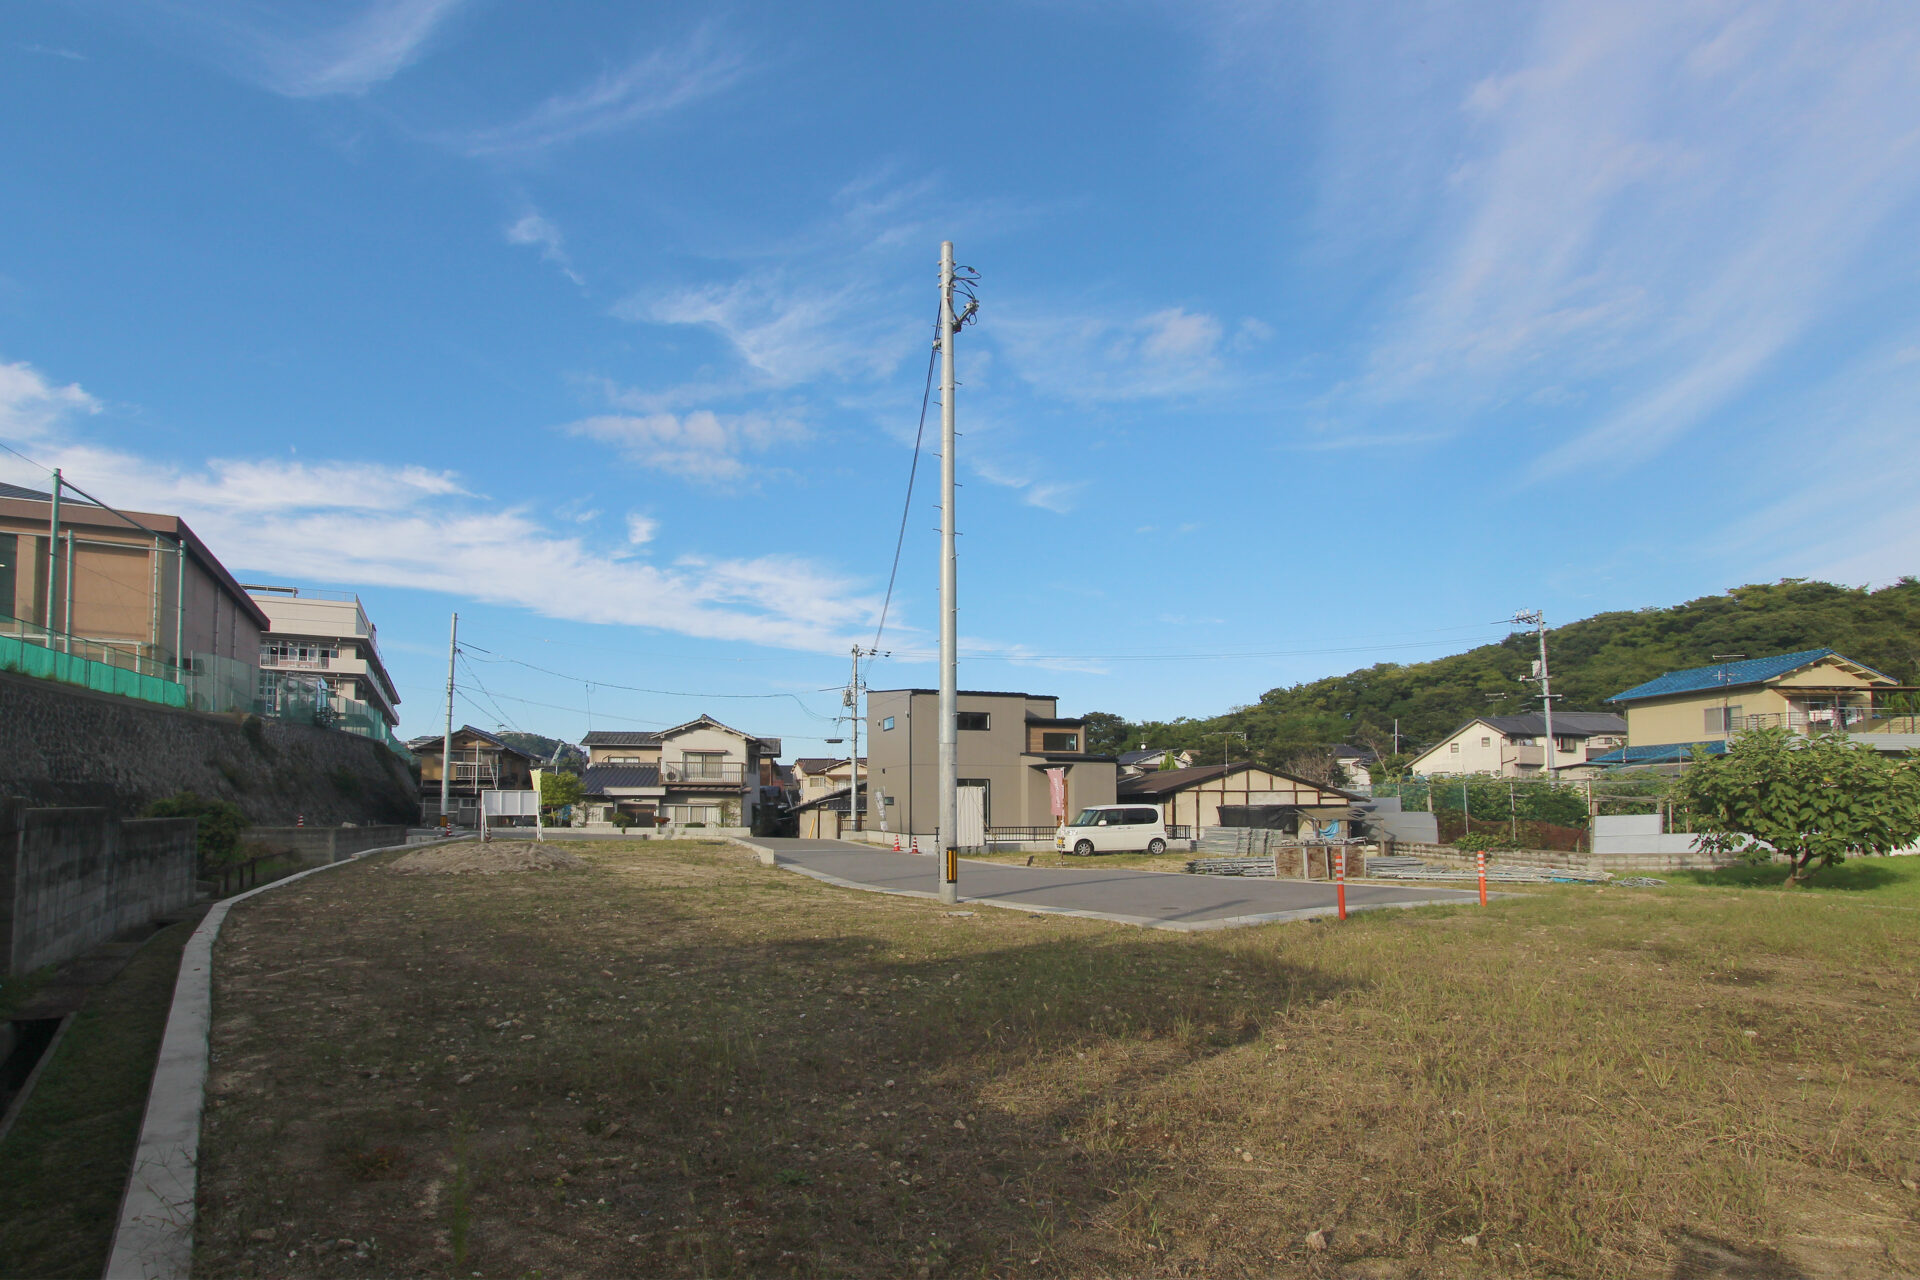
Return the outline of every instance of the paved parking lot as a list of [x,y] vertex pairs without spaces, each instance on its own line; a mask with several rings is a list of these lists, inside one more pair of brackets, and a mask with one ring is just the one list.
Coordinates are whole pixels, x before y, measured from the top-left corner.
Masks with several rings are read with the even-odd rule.
[[[1329,915],[1335,911],[1336,890],[1328,883],[1174,874],[1091,865],[1085,870],[1042,869],[962,859],[958,881],[963,903],[1078,915],[1177,930],[1207,929]],[[836,840],[755,838],[746,843],[772,854],[776,865],[835,884],[865,890],[936,898],[939,864],[936,855],[896,853]],[[1349,884],[1347,890],[1348,911],[1474,901],[1474,892],[1430,887]]]

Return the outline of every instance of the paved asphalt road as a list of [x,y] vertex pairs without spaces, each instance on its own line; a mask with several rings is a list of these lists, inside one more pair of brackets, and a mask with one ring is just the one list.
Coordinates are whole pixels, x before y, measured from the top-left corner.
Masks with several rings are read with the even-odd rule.
[[[959,885],[962,902],[1092,917],[1176,930],[1207,929],[1333,914],[1336,894],[1333,885],[1285,880],[1191,875],[1100,867],[1097,862],[1085,869],[1043,869],[961,859]],[[770,853],[778,866],[846,887],[919,896],[937,896],[938,859],[932,855],[899,854],[841,841],[757,838],[744,842]],[[1427,887],[1348,884],[1348,911],[1474,901],[1474,892]]]

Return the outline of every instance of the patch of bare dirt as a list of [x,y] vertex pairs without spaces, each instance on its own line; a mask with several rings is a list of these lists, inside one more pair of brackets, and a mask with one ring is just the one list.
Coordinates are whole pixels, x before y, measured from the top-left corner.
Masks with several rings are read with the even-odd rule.
[[582,869],[587,863],[573,853],[547,844],[528,841],[495,842],[485,843],[465,843],[424,849],[404,855],[388,865],[388,870],[402,875],[454,875],[471,874],[488,875]]

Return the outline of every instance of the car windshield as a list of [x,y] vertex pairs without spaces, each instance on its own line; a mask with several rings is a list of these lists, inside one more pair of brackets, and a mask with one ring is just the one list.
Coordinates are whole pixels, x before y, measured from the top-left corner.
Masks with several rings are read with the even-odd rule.
[[1095,809],[1085,809],[1069,825],[1079,827],[1098,825],[1106,811]]

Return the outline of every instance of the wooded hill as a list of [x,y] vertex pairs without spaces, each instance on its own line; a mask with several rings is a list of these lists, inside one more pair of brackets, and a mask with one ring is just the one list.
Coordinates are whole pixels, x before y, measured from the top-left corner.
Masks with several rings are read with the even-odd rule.
[[[1558,710],[1607,710],[1604,699],[1668,671],[1710,665],[1719,653],[1753,657],[1825,646],[1907,683],[1920,683],[1920,580],[1908,576],[1876,592],[1799,579],[1738,588],[1671,607],[1604,613],[1549,630],[1549,655]],[[1417,751],[1441,739],[1472,716],[1537,710],[1537,686],[1522,682],[1538,652],[1534,632],[1516,633],[1501,641],[1444,658],[1413,664],[1388,663],[1264,693],[1257,702],[1211,718],[1135,723],[1101,712],[1089,717],[1088,749],[1113,753],[1146,745],[1194,750],[1202,761],[1220,759],[1222,730],[1248,733],[1247,746],[1231,738],[1230,755],[1317,774],[1330,746],[1346,742],[1389,754],[1398,717],[1403,751]]]

